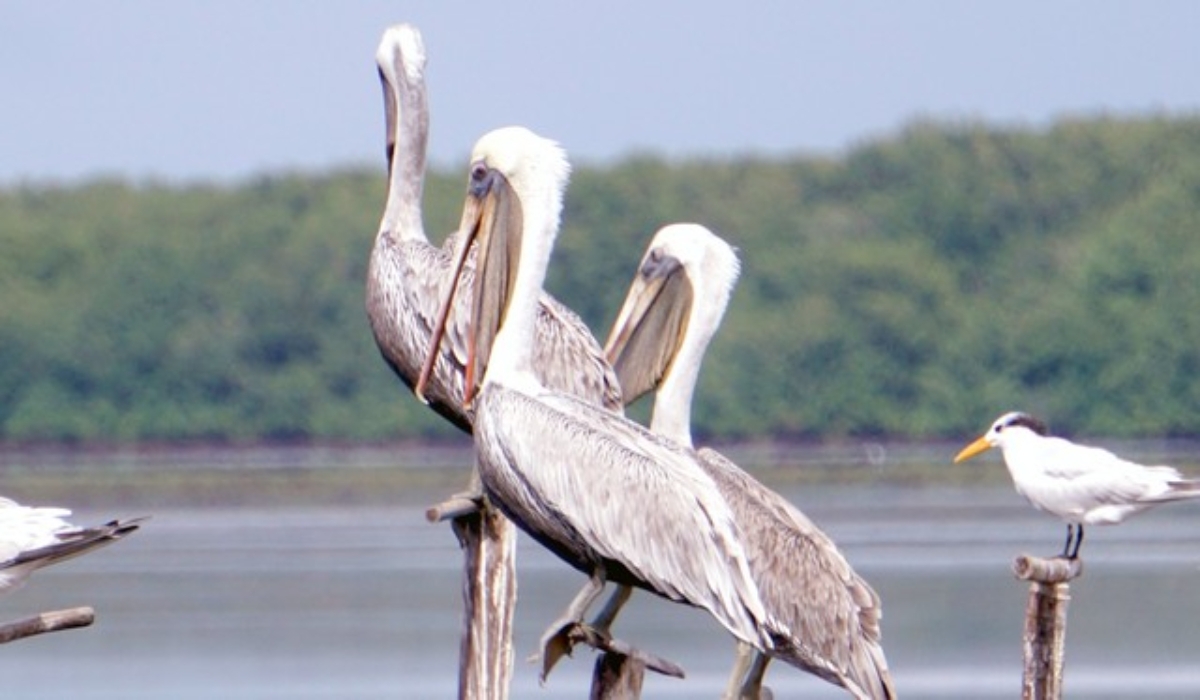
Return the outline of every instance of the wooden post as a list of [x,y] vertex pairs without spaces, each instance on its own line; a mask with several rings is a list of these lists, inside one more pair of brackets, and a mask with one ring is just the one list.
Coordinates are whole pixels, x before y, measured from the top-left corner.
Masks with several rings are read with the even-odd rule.
[[597,659],[594,667],[593,680],[589,700],[635,700],[640,698],[645,671],[645,663],[624,654],[608,652],[600,655]]
[[[460,656],[459,697],[464,699],[506,700],[510,689],[513,657],[512,632],[516,598],[516,530],[511,522],[473,491],[457,495],[426,510],[426,517],[431,523],[449,519],[464,551],[464,609]],[[639,699],[646,669],[677,678],[684,678],[684,670],[670,661],[642,651],[585,625],[579,625],[572,631],[571,646],[582,642],[602,652],[595,665],[590,697],[594,700],[634,700]],[[473,489],[478,487],[477,476],[472,483]]]
[[684,670],[673,662],[636,648],[624,641],[610,637],[606,632],[600,632],[590,625],[579,624],[570,631],[569,642],[571,647],[583,643],[601,652],[594,666],[593,679],[589,697],[593,700],[630,700],[639,698],[646,670],[676,678],[685,678]]
[[516,530],[511,522],[481,498],[460,495],[429,509],[426,514],[430,522],[451,519],[453,530],[464,552],[463,598],[464,602],[463,625],[460,647],[459,698],[466,700],[506,700],[509,694],[513,664],[512,630],[516,599]]
[[93,608],[84,606],[73,608],[47,612],[31,617],[11,622],[0,624],[0,643],[6,643],[32,636],[50,632],[85,627],[92,624],[95,616]]
[[1082,574],[1082,560],[1060,558],[1044,559],[1023,555],[1014,562],[1014,572],[1019,579],[1031,581],[1026,611],[1023,641],[1024,665],[1022,687],[1022,700],[1058,700],[1062,694],[1067,609],[1069,600],[1069,582]]

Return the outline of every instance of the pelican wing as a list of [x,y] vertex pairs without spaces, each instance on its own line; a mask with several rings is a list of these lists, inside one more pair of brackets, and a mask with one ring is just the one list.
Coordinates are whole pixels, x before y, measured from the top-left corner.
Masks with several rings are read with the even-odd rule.
[[488,415],[476,425],[481,468],[507,472],[498,503],[524,503],[516,521],[532,533],[556,533],[552,536],[620,565],[651,589],[668,598],[705,608],[740,639],[762,648],[771,646],[758,629],[766,614],[750,574],[736,525],[714,482],[700,470],[693,453],[659,438],[631,422],[567,396],[550,394],[535,398],[503,386],[489,385],[481,395],[480,416]]
[[[440,302],[451,274],[453,251],[459,236],[452,232],[441,249],[422,242],[384,241],[386,248],[372,256],[367,295],[368,315],[383,357],[410,388],[415,383],[433,331]],[[580,317],[544,292],[539,301],[535,335],[535,371],[546,386],[618,412],[622,405],[619,384],[600,347]],[[427,394],[432,407],[452,422],[469,432],[474,410],[463,407],[463,374],[467,363],[469,328],[469,291],[474,285],[474,255],[470,254],[465,264]]]
[[623,410],[622,391],[616,375],[590,330],[577,314],[544,292],[540,299],[536,322],[534,354],[534,367],[542,384],[550,389],[573,396],[618,413]]
[[770,618],[786,627],[779,631],[790,643],[777,645],[777,655],[837,684],[853,684],[872,697],[888,697],[892,683],[880,641],[881,600],[869,584],[856,573],[833,541],[796,507],[715,450],[703,447],[697,453],[729,502],[744,533],[751,569]]
[[[415,384],[425,357],[443,293],[451,272],[451,258],[448,252],[421,241],[400,241],[385,235],[379,237],[371,257],[366,296],[367,314],[381,355],[410,389]],[[463,407],[463,368],[465,364],[468,315],[457,307],[447,320],[446,333],[426,394],[431,406],[458,427],[469,432],[472,418]]]

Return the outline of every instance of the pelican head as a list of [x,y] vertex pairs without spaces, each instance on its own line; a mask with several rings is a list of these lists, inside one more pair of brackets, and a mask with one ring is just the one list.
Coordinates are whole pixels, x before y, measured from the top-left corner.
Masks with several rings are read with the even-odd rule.
[[[528,349],[532,342],[534,305],[514,302],[516,294],[540,294],[541,283],[558,228],[564,191],[571,170],[563,150],[556,142],[541,137],[522,127],[507,127],[490,132],[477,141],[472,152],[465,204],[459,229],[461,235],[453,279],[445,299],[426,366],[432,365],[461,271],[471,245],[476,245],[474,300],[465,377],[465,401],[470,403],[490,363],[500,329],[513,320],[514,333],[528,333],[528,338],[510,344],[504,366],[519,367],[528,361]],[[509,310],[519,307],[528,314],[519,323],[510,318]],[[520,283],[518,275],[527,275],[530,279]],[[420,381],[416,389],[419,395],[424,386]]]
[[702,349],[719,326],[740,271],[740,265],[734,249],[704,226],[691,223],[667,225],[657,232],[647,250],[605,345],[605,353],[618,375],[625,400],[629,402],[654,389],[670,371],[690,331],[696,334],[695,342]]
[[399,231],[404,238],[425,240],[420,205],[422,195],[429,121],[428,102],[425,81],[426,53],[421,34],[413,25],[401,24],[387,28],[375,53],[385,104],[386,154],[388,173],[388,196],[380,231]]
[[1001,416],[994,422],[986,433],[964,448],[955,456],[954,462],[959,463],[994,447],[1003,448],[1006,442],[1014,435],[1026,431],[1044,437],[1049,435],[1048,429],[1044,423],[1031,415],[1021,412],[1010,412]]

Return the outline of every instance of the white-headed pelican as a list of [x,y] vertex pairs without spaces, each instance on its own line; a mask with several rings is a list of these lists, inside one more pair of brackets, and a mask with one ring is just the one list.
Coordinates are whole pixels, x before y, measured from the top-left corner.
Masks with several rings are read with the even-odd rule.
[[[792,504],[715,451],[705,448],[698,451],[701,463],[731,507],[744,538],[750,568],[769,616],[784,624],[789,632],[776,638],[773,655],[849,690],[857,698],[879,699],[896,697],[880,641],[880,600],[871,587],[854,571],[833,542]],[[629,400],[657,388],[650,429],[691,448],[690,420],[692,399],[706,347],[720,324],[740,270],[735,250],[705,227],[695,224],[677,224],[661,228],[649,245],[605,346]],[[726,698],[758,697],[769,658],[741,642]]]
[[21,586],[37,569],[75,557],[114,542],[136,530],[143,518],[124,521],[114,520],[106,524],[89,528],[78,527],[65,519],[72,513],[65,508],[24,506],[6,498],[0,498],[0,593],[7,593]]
[[1067,523],[1067,536],[1061,556],[1072,559],[1077,558],[1084,534],[1083,526],[1117,524],[1134,514],[1161,503],[1200,497],[1200,480],[1187,479],[1171,466],[1146,466],[1125,460],[1102,448],[1079,445],[1062,438],[1051,437],[1044,423],[1025,413],[1009,412],[997,419],[987,432],[957,454],[953,461],[958,463],[994,447],[1000,448],[1016,490],[1036,508],[1056,515]]
[[645,589],[673,601],[704,608],[738,640],[769,650],[777,630],[767,614],[752,578],[733,513],[694,453],[622,417],[544,386],[535,373],[537,361],[532,351],[537,303],[557,229],[569,167],[558,145],[518,126],[485,134],[473,149],[459,248],[478,238],[471,333],[476,340],[469,364],[479,363],[480,388],[467,387],[475,406],[475,440],[482,483],[490,500],[533,538],[589,577],[589,582],[543,638],[543,659],[550,657],[547,644],[565,628],[578,624],[607,581]]
[[[385,207],[370,258],[366,287],[366,310],[377,345],[386,362],[409,387],[416,385],[442,297],[451,277],[456,235],[450,235],[441,249],[429,243],[423,227],[421,205],[429,118],[424,74],[426,54],[420,33],[412,25],[402,24],[390,28],[383,34],[376,57],[384,94],[387,133],[388,189]],[[577,315],[547,295],[541,295],[537,316],[537,372],[545,384],[616,411],[621,409],[620,388],[595,338]],[[462,430],[471,432],[471,414],[464,409],[463,388],[466,353],[466,310],[450,314],[446,344],[425,387],[425,399],[438,412]],[[469,263],[460,283],[464,289],[471,289],[473,273]],[[470,296],[463,294],[464,308]]]

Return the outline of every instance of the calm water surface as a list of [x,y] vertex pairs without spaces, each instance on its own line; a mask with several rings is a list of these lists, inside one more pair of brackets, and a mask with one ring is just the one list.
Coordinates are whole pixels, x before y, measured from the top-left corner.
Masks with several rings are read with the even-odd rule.
[[[28,639],[2,647],[5,690],[8,697],[93,699],[160,698],[445,698],[456,692],[461,556],[448,526],[426,524],[422,509],[445,493],[412,491],[398,495],[395,506],[286,505],[161,509],[140,533],[102,552],[41,572],[26,588],[0,600],[0,619],[11,620],[38,611],[88,604],[98,611],[94,627]],[[1050,554],[1060,548],[1065,526],[1028,508],[1006,485],[963,487],[868,485],[779,488],[833,536],[857,570],[875,585],[884,602],[884,642],[900,693],[904,698],[1010,698],[1019,696],[1022,621],[1027,587],[1010,573],[1012,559],[1022,552]],[[1090,528],[1085,546],[1086,572],[1073,586],[1067,644],[1066,696],[1073,698],[1200,698],[1200,506],[1174,505],[1149,513],[1116,528]],[[645,698],[717,697],[731,658],[732,642],[706,615],[638,593],[616,625],[619,636],[682,664],[689,674],[685,681],[647,677]],[[523,538],[520,545],[515,698],[585,698],[593,657],[587,650],[561,663],[545,687],[538,687],[534,665],[524,663],[544,625],[559,613],[582,582],[581,576]],[[780,664],[767,677],[778,698],[838,698],[841,693]],[[76,509],[78,521],[100,520],[115,513]]]

